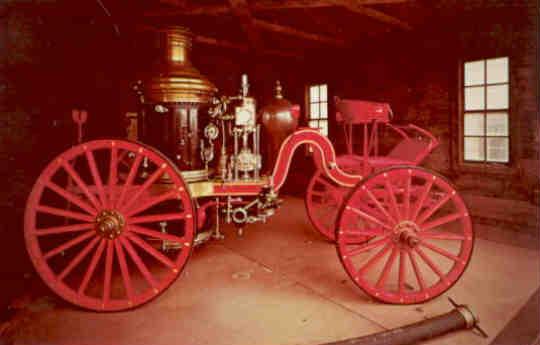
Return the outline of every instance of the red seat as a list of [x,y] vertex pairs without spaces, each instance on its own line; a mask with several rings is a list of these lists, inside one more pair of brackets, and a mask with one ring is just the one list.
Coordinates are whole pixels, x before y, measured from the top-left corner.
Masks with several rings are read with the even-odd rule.
[[351,124],[356,124],[369,123],[375,121],[384,123],[388,123],[392,115],[392,111],[388,103],[381,103],[358,100],[342,99],[336,98],[335,103],[337,112],[336,113],[336,120],[339,122],[343,122]]

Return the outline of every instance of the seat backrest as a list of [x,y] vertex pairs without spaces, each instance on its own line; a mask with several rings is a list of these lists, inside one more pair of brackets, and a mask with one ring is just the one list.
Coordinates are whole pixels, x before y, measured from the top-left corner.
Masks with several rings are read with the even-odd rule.
[[412,164],[416,165],[420,164],[431,151],[432,150],[428,149],[430,142],[426,140],[422,140],[411,138],[407,139],[403,139],[391,150],[387,156],[393,158],[398,159],[409,162]]
[[377,122],[388,123],[392,114],[392,111],[388,103],[381,103],[358,100],[342,99],[335,97],[336,113],[336,118],[337,122],[343,122],[353,124],[363,124],[375,121]]

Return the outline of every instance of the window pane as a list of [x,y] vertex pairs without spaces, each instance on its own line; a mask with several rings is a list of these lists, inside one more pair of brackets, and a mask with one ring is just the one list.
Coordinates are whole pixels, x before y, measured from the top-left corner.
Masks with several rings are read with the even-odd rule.
[[320,104],[318,103],[312,103],[310,107],[311,107],[310,112],[310,118],[314,119],[318,119],[320,116],[319,117],[320,111]]
[[479,110],[484,109],[484,87],[468,87],[464,89],[465,101],[465,110]]
[[323,118],[327,118],[328,114],[328,103],[326,102],[324,102],[320,104],[320,117]]
[[328,121],[324,120],[319,122],[319,125],[321,129],[321,133],[326,136],[328,136]]
[[508,84],[504,85],[488,86],[487,89],[487,109],[504,109],[508,108]]
[[466,113],[465,115],[464,128],[464,132],[465,136],[484,136],[484,113]]
[[483,161],[485,156],[484,149],[484,138],[479,138],[465,137],[464,150],[465,160],[472,161]]
[[310,89],[310,102],[318,102],[319,100],[319,90],[318,86],[311,86]]
[[504,83],[508,82],[509,70],[508,61],[508,57],[503,57],[505,58],[500,58],[487,60],[487,83]]
[[466,86],[484,84],[484,60],[479,61],[469,62],[464,64],[464,85]]
[[314,120],[316,121],[309,121],[309,127],[313,128],[317,128],[319,127],[318,125],[318,121]]
[[508,113],[488,113],[487,115],[486,122],[487,126],[486,135],[491,136],[508,136]]
[[320,101],[322,102],[326,102],[327,100],[327,85],[325,84],[321,85],[320,86],[320,90],[319,88],[320,94]]
[[494,162],[505,162],[505,163],[509,161],[509,151],[508,138],[487,138],[487,160]]

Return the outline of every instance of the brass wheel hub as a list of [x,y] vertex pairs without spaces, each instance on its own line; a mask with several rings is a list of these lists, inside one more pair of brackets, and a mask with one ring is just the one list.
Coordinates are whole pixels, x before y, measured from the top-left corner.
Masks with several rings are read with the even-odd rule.
[[96,218],[95,223],[95,229],[98,235],[108,239],[113,239],[117,237],[122,233],[125,223],[123,216],[119,213],[115,211],[111,210],[104,210],[99,213]]
[[393,237],[394,242],[399,243],[404,246],[414,247],[420,242],[419,238],[417,234],[420,230],[416,223],[409,221],[402,221],[395,226],[393,230],[393,234],[392,239]]

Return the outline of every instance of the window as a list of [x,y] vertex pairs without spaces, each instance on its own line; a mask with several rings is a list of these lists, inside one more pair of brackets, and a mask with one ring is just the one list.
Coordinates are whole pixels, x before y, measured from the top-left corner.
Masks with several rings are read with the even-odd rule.
[[463,153],[463,161],[474,162],[488,162],[509,163],[509,61],[508,56],[490,59],[465,62],[463,68]]
[[308,115],[309,127],[315,128],[319,128],[324,135],[328,136],[328,92],[326,84],[322,84],[318,85],[312,85],[309,87],[308,102],[309,107],[308,110]]

